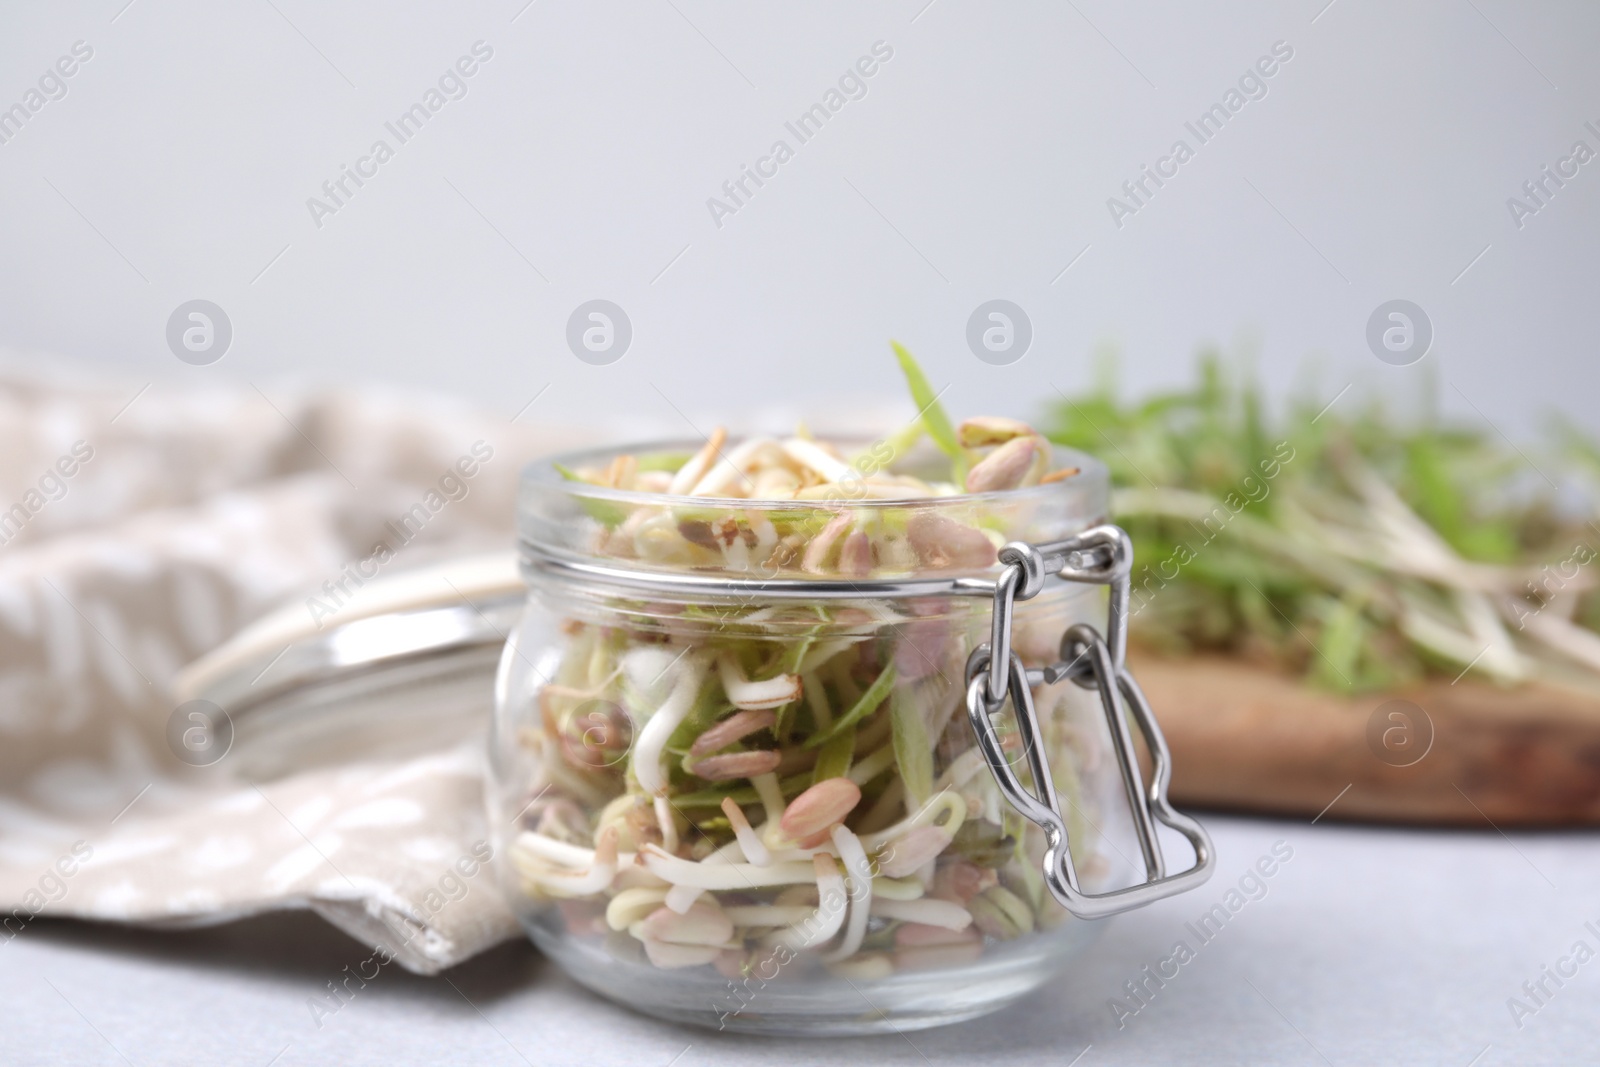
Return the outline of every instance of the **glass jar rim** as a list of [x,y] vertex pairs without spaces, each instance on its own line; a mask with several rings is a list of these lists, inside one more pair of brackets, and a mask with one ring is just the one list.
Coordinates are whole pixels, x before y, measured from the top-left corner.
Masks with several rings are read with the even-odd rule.
[[[834,499],[775,499],[677,494],[613,488],[568,478],[560,470],[605,464],[622,455],[656,453],[694,453],[704,446],[705,439],[681,438],[646,441],[618,446],[591,447],[542,457],[523,466],[519,488],[626,506],[659,505],[716,509],[792,511],[801,507],[823,511],[846,507],[865,511],[914,510],[1028,503],[1081,494],[1091,498],[1090,511],[1103,510],[1109,487],[1109,471],[1102,462],[1087,453],[1051,443],[1051,455],[1059,464],[1064,458],[1078,473],[1052,482],[1013,489],[931,496],[853,497]],[[827,441],[844,445],[869,445],[880,438],[829,437]],[[722,452],[737,446],[742,440],[730,437]]]
[[[1051,450],[1054,461],[1078,466],[1077,474],[1047,483],[1013,490],[928,497],[843,497],[831,499],[757,499],[686,495],[611,488],[569,478],[562,472],[577,467],[605,468],[618,456],[652,452],[698,452],[704,440],[681,439],[575,451],[537,461],[524,468],[518,494],[516,527],[526,575],[532,583],[542,574],[571,582],[631,586],[650,578],[649,587],[683,596],[777,595],[779,585],[790,584],[796,596],[818,594],[838,575],[793,558],[770,567],[735,552],[675,557],[640,551],[629,534],[616,552],[617,536],[641,512],[669,516],[682,534],[687,523],[700,535],[699,542],[713,541],[711,528],[748,531],[738,539],[754,536],[753,524],[789,528],[812,526],[817,534],[842,515],[902,532],[890,539],[904,545],[910,525],[919,524],[938,542],[951,536],[955,525],[979,528],[996,550],[1006,541],[1055,541],[1106,521],[1109,504],[1109,472],[1102,463],[1073,449]],[[901,580],[936,586],[953,577],[992,575],[999,563],[992,555],[983,564],[957,554],[935,563],[914,549],[845,582],[858,595],[917,595]],[[848,450],[874,439],[833,438]],[[931,461],[937,454],[926,448],[912,463]]]

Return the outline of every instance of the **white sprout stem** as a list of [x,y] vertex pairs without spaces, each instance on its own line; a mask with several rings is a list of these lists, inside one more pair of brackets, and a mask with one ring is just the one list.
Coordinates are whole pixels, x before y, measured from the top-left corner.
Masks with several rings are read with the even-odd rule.
[[621,890],[608,903],[605,916],[608,926],[613,930],[620,931],[625,930],[633,923],[642,919],[664,904],[669,891],[656,887],[635,887]]
[[1403,556],[1409,555],[1417,572],[1433,572],[1437,581],[1455,588],[1496,591],[1501,583],[1517,581],[1511,569],[1477,565],[1463,559],[1436,530],[1419,517],[1381,477],[1367,464],[1352,460],[1353,475],[1359,489],[1372,506],[1372,512],[1379,524],[1390,536],[1390,545]]
[[716,427],[698,452],[675,473],[669,485],[668,492],[673,495],[686,495],[699,481],[710,467],[726,440],[726,430],[722,427]]
[[775,944],[796,950],[808,949],[825,943],[834,937],[844,925],[848,896],[844,877],[831,856],[820,854],[813,858],[813,876],[817,884],[819,905],[809,918],[776,932],[772,938]]
[[631,888],[647,888],[658,889],[664,892],[670,888],[670,884],[640,864],[626,865],[619,863],[618,873],[613,882],[613,888],[620,890]]
[[748,527],[755,536],[757,542],[755,548],[760,558],[764,560],[778,544],[779,536],[776,527],[767,516],[757,509],[745,512]]
[[[1312,515],[1296,504],[1291,496],[1281,502],[1285,526],[1281,529],[1245,513],[1237,514],[1229,524],[1230,535],[1243,545],[1267,555],[1284,560],[1323,583],[1347,592],[1366,588],[1371,577],[1367,570],[1349,564],[1362,563],[1383,567],[1388,555],[1356,547],[1352,539],[1339,537],[1328,520]],[[1122,517],[1142,515],[1202,521],[1221,503],[1204,494],[1172,489],[1119,489],[1112,493],[1112,515]],[[1355,539],[1365,543],[1369,536],[1365,534]]]
[[770,710],[799,699],[803,687],[799,675],[786,674],[759,681],[750,681],[733,653],[729,652],[719,657],[719,670],[724,689],[730,702],[741,710]]
[[1600,671],[1600,636],[1556,615],[1546,615],[1542,613],[1529,616],[1524,622],[1524,629],[1533,637],[1596,671]]
[[[589,868],[595,862],[595,849],[560,841],[534,831],[522,831],[515,840],[513,847],[515,851],[571,869],[580,870]],[[631,866],[635,861],[635,853],[623,852],[618,854],[618,861],[621,866]]]
[[791,459],[821,476],[824,481],[837,483],[854,474],[853,468],[841,460],[833,456],[813,442],[798,438],[791,438],[782,442],[781,448]]
[[653,797],[653,809],[662,834],[663,846],[670,852],[676,852],[679,842],[676,825],[669,799],[664,794]]
[[1487,644],[1497,655],[1515,660],[1517,653],[1511,637],[1502,623],[1492,601],[1486,595],[1456,590],[1454,596],[1458,609],[1475,637]]
[[618,865],[617,834],[615,828],[609,827],[602,831],[597,841],[593,862],[587,871],[548,870],[532,874],[532,880],[547,894],[559,897],[585,897],[600,893],[610,885],[616,874]]
[[669,695],[650,717],[637,735],[631,766],[642,789],[651,796],[664,796],[668,788],[664,757],[666,743],[692,709],[704,677],[704,665],[697,655],[690,654],[677,668],[678,673]]
[[936,824],[939,817],[949,811],[950,817],[943,827],[952,837],[966,818],[966,803],[960,795],[950,790],[945,790],[934,794],[916,813],[882,831],[862,836],[861,843],[870,852],[875,851],[919,827]]
[[801,559],[801,570],[811,573],[822,573],[826,562],[833,550],[850,528],[854,520],[849,512],[840,512],[811,539]]
[[734,863],[709,864],[686,860],[672,855],[652,843],[645,846],[639,854],[648,870],[673,885],[690,885],[701,889],[719,891],[739,890],[810,883],[816,879],[811,864],[798,862],[783,862],[762,866]]
[[726,567],[731,571],[748,571],[752,568],[749,548],[741,537],[736,536],[730,541],[718,540],[718,545],[723,556]]
[[825,840],[818,847],[809,849],[793,848],[785,848],[772,851],[772,859],[774,863],[802,862],[808,861],[818,854],[831,855],[837,855],[836,847],[829,840]]
[[737,862],[739,856],[743,854],[737,839],[724,844],[705,857],[701,862],[712,863],[726,863]]
[[724,908],[724,912],[736,927],[768,927],[791,926],[804,920],[812,915],[816,909],[806,905],[736,905]]
[[782,449],[772,438],[753,438],[742,442],[723,456],[686,494],[692,496],[710,496],[723,495],[741,479],[748,479],[750,462],[761,453],[773,453]]
[[757,866],[768,866],[772,861],[771,853],[751,826],[739,805],[730,798],[724,797],[721,807],[733,830],[736,842],[748,862]]
[[775,604],[746,612],[738,616],[738,622],[743,626],[751,626],[767,623],[776,617],[785,613],[787,609],[783,605]]
[[628,683],[637,694],[648,694],[656,692],[656,684],[671,671],[682,656],[687,654],[685,650],[673,651],[670,646],[649,644],[632,647],[620,658],[619,667]]
[[913,900],[898,900],[874,898],[871,904],[871,914],[881,918],[911,922],[957,931],[966,929],[972,922],[971,913],[965,908],[952,902],[933,898],[925,898]]
[[1487,651],[1469,635],[1437,619],[1431,612],[1408,599],[1404,599],[1398,627],[1407,638],[1443,657],[1463,665],[1478,665],[1497,678],[1508,681],[1521,679],[1526,673],[1521,654],[1513,652],[1508,656],[1491,645]]
[[[874,901],[884,900],[907,901],[922,899],[926,894],[926,888],[919,879],[913,878],[896,879],[881,875],[874,878],[873,885]],[[876,903],[873,910],[876,912]]]
[[844,936],[838,946],[822,957],[825,962],[836,962],[852,956],[859,950],[865,935],[873,897],[873,877],[872,864],[856,835],[840,823],[833,828],[831,836],[847,871],[849,890],[849,910]]
[[[1463,559],[1441,535],[1413,512],[1386,483],[1368,467],[1360,464],[1355,472],[1359,487],[1372,505],[1371,511],[1378,523],[1380,547],[1378,551],[1365,550],[1352,542],[1347,553],[1352,558],[1428,580],[1453,589],[1481,593],[1506,593],[1521,588],[1526,581],[1537,577],[1537,569],[1523,566],[1496,566]],[[1582,578],[1579,588],[1593,588],[1593,578]]]
[[678,914],[686,914],[705,891],[697,887],[682,885],[674,885],[665,895],[663,902],[667,908]]

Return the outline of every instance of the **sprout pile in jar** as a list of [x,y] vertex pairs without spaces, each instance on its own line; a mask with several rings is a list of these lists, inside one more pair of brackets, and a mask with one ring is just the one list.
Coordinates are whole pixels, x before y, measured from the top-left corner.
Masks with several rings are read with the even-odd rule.
[[[646,612],[562,623],[567,642],[516,742],[532,751],[538,772],[522,802],[531,803],[509,851],[520,889],[532,902],[556,902],[572,931],[607,935],[662,969],[712,965],[731,978],[804,954],[853,979],[976,960],[988,946],[1063,920],[1041,877],[1042,834],[1002,801],[966,723],[961,684],[967,622],[908,605],[866,599],[726,606],[651,604]],[[896,347],[922,416],[908,429],[855,457],[803,431],[788,439],[754,438],[730,447],[720,428],[692,456],[621,455],[603,469],[562,470],[564,477],[601,486],[719,501],[709,519],[680,500],[623,508],[595,500],[596,554],[663,565],[831,577],[978,570],[993,564],[1004,539],[997,530],[909,507],[895,520],[826,504],[849,499],[914,500],[1018,489],[1073,477],[1078,469],[1051,469],[1049,444],[1027,424],[993,416],[951,425],[913,361]],[[1055,694],[1039,710],[1050,761],[1070,815],[1080,810],[1071,732],[1049,727]],[[923,433],[951,458],[950,480],[924,480],[891,469]],[[1047,656],[1062,624],[1018,627],[1017,647]],[[728,499],[816,501],[803,508],[730,511]]]

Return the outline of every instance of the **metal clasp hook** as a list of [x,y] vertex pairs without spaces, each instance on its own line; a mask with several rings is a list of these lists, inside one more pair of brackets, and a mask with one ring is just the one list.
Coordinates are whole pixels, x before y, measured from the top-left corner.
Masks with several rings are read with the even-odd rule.
[[[973,650],[966,667],[968,717],[988,767],[1010,804],[1044,831],[1047,845],[1043,861],[1045,882],[1057,900],[1079,918],[1098,918],[1129,910],[1198,886],[1210,876],[1215,859],[1210,837],[1196,821],[1172,809],[1167,794],[1171,773],[1170,753],[1149,703],[1124,663],[1132,550],[1125,531],[1105,524],[1070,540],[1037,546],[1014,541],[999,556],[1007,566],[995,584],[992,641]],[[1085,892],[1080,885],[1032,697],[1031,684],[1052,684],[1066,678],[1098,691],[1145,863],[1145,879],[1138,884],[1099,894]],[[1029,671],[1010,648],[1014,602],[1038,594],[1045,576],[1111,586],[1107,628],[1111,643],[1087,623],[1069,626],[1061,642],[1062,662],[1041,671]],[[992,718],[1010,698],[1034,788],[1026,788],[1007,759]],[[1155,824],[1166,825],[1186,838],[1195,852],[1195,863],[1183,872],[1168,876]],[[1131,735],[1117,697],[1127,703],[1155,765],[1148,788],[1144,785]],[[996,695],[995,678],[1003,680]]]

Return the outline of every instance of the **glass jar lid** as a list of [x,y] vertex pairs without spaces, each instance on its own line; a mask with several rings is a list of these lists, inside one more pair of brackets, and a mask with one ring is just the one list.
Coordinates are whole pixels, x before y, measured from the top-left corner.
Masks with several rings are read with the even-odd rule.
[[492,705],[494,673],[502,645],[520,610],[525,592],[512,552],[458,558],[370,580],[330,618],[315,618],[298,600],[274,610],[180,672],[175,689],[179,702],[204,701],[203,714],[223,716],[232,741],[229,750],[207,754],[207,765],[231,754],[224,767],[246,779],[267,780],[304,769],[361,759],[398,758],[444,748],[483,729]]

